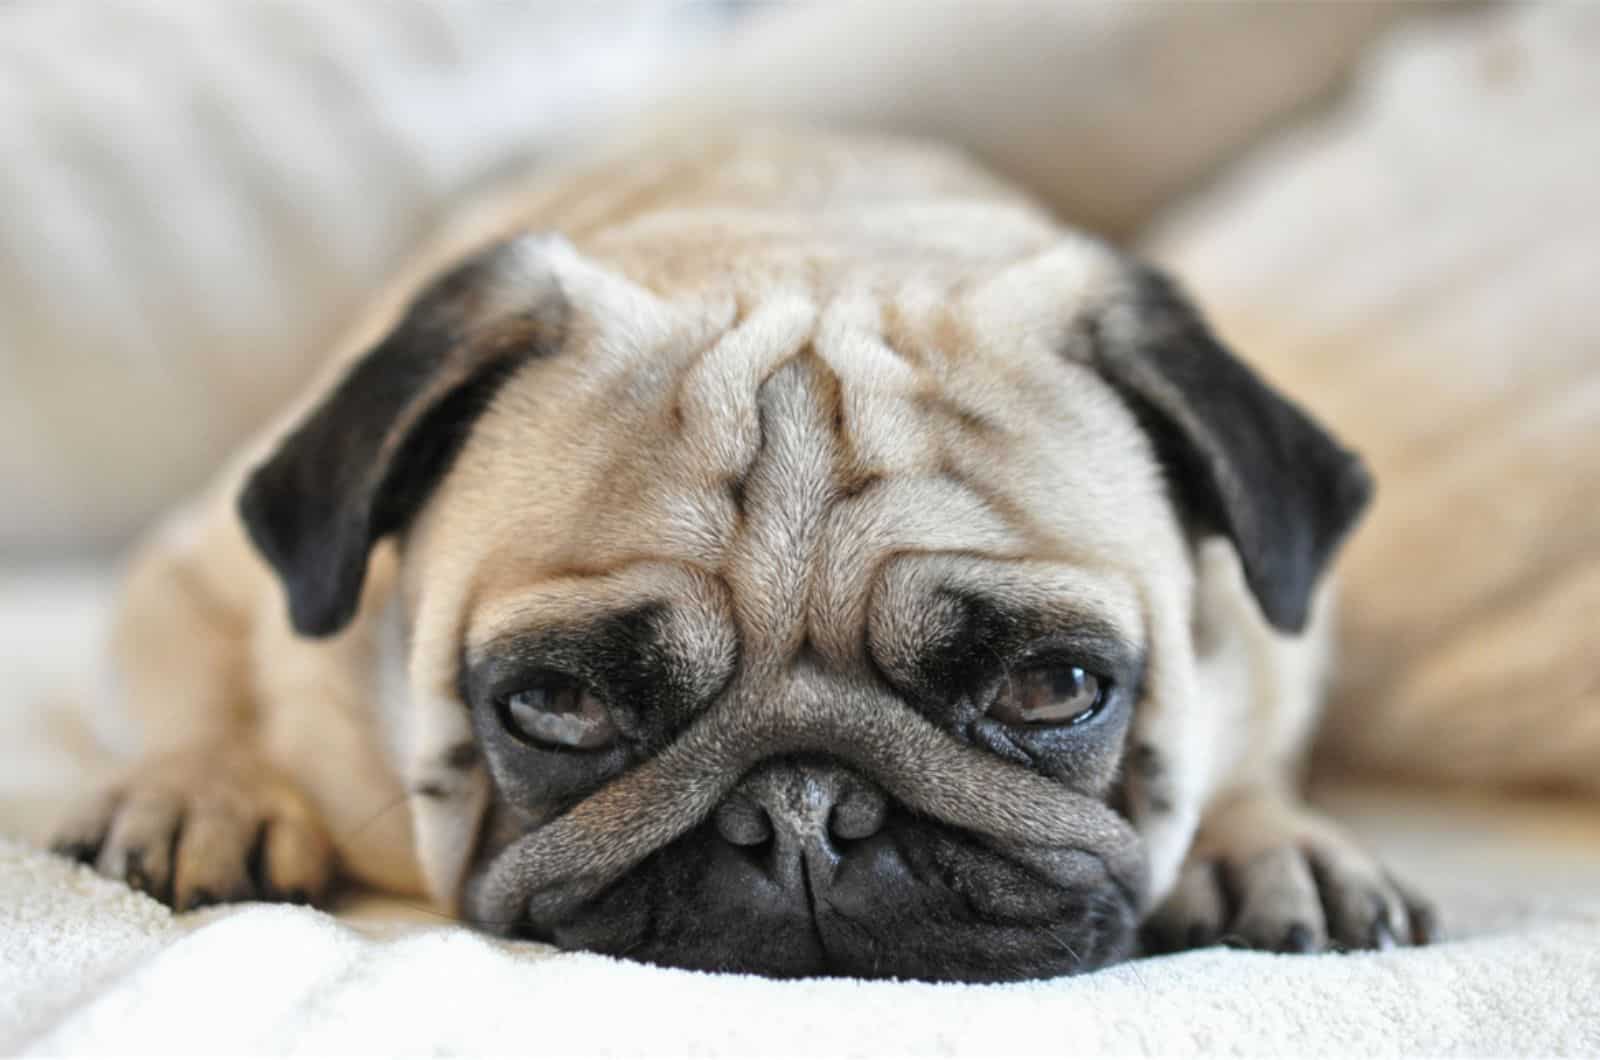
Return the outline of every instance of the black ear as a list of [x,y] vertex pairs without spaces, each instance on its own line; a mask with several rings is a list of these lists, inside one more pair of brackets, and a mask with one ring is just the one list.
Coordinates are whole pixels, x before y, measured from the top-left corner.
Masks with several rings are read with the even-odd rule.
[[339,383],[282,442],[274,454],[248,477],[237,506],[252,540],[284,585],[294,629],[305,636],[326,636],[346,627],[356,612],[371,548],[380,538],[404,527],[448,468],[472,425],[501,385],[521,364],[558,346],[565,305],[544,261],[542,240],[527,236],[486,250],[432,282],[411,303],[395,328],[358,360]]
[[1266,618],[1281,631],[1303,630],[1318,578],[1372,496],[1373,481],[1358,456],[1342,447],[1304,411],[1269,387],[1217,340],[1175,286],[1155,269],[1135,268],[1128,294],[1114,301],[1094,323],[1094,355],[1098,369],[1130,403],[1155,442],[1182,505],[1202,526],[1230,537],[1241,559],[1246,579]]

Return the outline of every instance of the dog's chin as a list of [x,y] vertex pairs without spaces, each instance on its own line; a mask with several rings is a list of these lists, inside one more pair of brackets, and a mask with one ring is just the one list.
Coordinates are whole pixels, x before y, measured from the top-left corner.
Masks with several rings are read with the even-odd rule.
[[1002,852],[985,841],[927,821],[901,818],[876,835],[840,849],[838,861],[802,867],[803,880],[773,869],[770,850],[731,847],[703,827],[659,851],[618,882],[566,911],[553,924],[527,924],[523,933],[567,948],[590,950],[673,967],[780,977],[831,976],[984,982],[1050,977],[1093,970],[1129,955],[1138,918],[1133,890],[1111,876],[1102,857],[1087,851],[1040,850]]

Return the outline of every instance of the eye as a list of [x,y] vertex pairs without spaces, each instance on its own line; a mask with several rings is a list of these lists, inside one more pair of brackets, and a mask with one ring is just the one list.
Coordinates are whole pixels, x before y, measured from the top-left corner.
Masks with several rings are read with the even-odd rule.
[[1029,668],[1012,673],[999,689],[988,710],[988,714],[1004,724],[1021,727],[1057,727],[1083,724],[1098,714],[1108,701],[1112,683],[1078,666],[1052,665]]
[[567,675],[551,672],[540,676],[527,687],[503,698],[500,702],[501,722],[515,734],[532,743],[552,748],[596,751],[615,742],[618,732],[604,704],[577,680]]

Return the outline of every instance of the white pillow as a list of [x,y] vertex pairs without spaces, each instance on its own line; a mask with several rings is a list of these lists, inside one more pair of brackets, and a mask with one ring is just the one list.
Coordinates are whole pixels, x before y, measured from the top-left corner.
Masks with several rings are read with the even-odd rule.
[[526,170],[563,144],[600,133],[620,111],[645,124],[729,118],[817,120],[931,134],[964,144],[1087,226],[1122,232],[1267,124],[1326,90],[1401,5],[1062,5],[1030,0],[756,6],[463,0],[238,0],[225,3],[104,0],[0,6],[0,290],[0,555],[37,554],[123,540],[200,480],[292,393],[372,295],[479,189]]
[[1269,147],[1151,239],[1152,252],[1186,276],[1226,338],[1334,424],[1374,465],[1379,485],[1375,509],[1349,549],[1343,607],[1348,636],[1326,745],[1348,764],[1480,784],[1554,785],[1600,790],[1600,381],[1600,5],[1515,5],[1413,28],[1389,44],[1346,107]]
[[100,0],[0,6],[0,323],[0,557],[120,540],[201,479],[300,384],[329,341],[456,201],[599,118],[638,88],[674,49],[683,20],[655,4],[436,2],[425,0],[253,0],[217,3]]

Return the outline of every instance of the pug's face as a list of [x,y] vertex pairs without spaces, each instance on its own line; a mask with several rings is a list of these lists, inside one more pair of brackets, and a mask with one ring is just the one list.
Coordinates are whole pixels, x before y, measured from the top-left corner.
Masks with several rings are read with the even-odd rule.
[[1078,240],[1002,267],[950,265],[814,277],[726,274],[684,289],[650,292],[555,241],[528,238],[498,247],[435,283],[254,476],[241,504],[255,540],[284,578],[296,627],[315,636],[349,622],[373,541],[399,532],[403,574],[394,610],[406,641],[415,733],[438,754],[415,798],[421,852],[454,851],[430,875],[455,889],[468,919],[504,932],[677,966],[792,976],[823,973],[990,981],[1096,968],[1127,953],[1155,873],[1170,875],[1188,830],[1161,828],[1161,816],[1193,821],[1182,783],[1181,715],[1192,708],[1191,541],[1204,532],[1231,536],[1265,615],[1284,629],[1300,625],[1317,572],[1366,495],[1359,465],[1221,349],[1159,276]]

